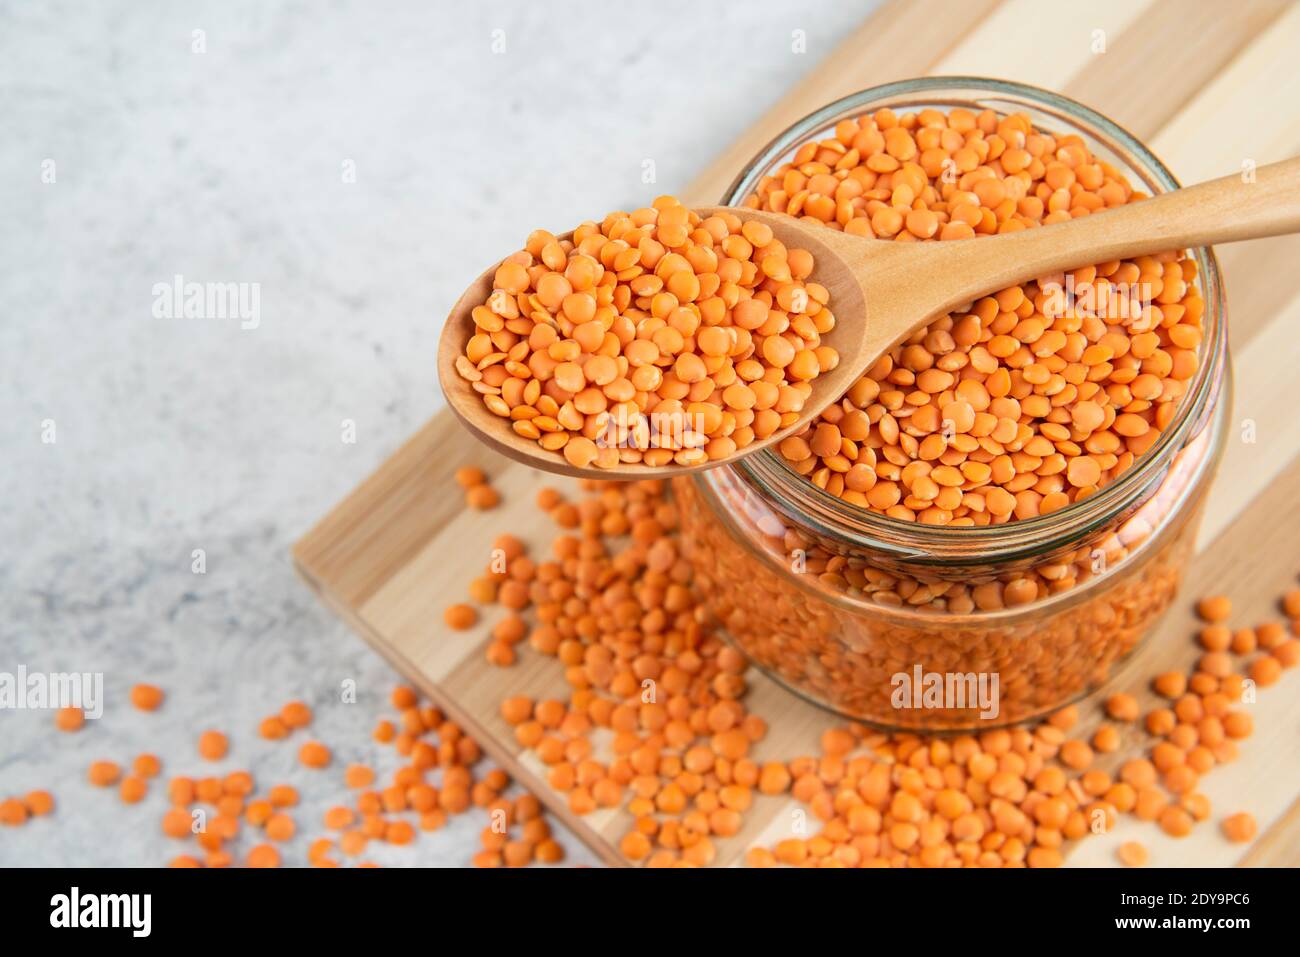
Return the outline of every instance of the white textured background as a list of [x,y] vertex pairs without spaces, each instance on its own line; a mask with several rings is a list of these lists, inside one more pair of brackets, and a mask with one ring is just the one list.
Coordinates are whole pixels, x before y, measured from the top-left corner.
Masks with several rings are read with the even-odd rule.
[[[157,752],[166,776],[250,767],[261,786],[294,782],[305,795],[285,861],[301,864],[325,808],[346,798],[341,768],[353,760],[391,770],[395,756],[369,739],[396,675],[313,599],[290,570],[289,545],[439,407],[432,356],[441,317],[469,280],[540,225],[557,231],[681,187],[876,6],[871,1],[443,2],[11,2],[0,6],[0,671],[103,671],[108,701],[105,717],[74,736],[56,732],[50,712],[0,711],[0,798],[48,787],[59,801],[55,816],[0,832],[0,865],[156,865],[187,849],[161,836],[162,781],[134,808],[85,783],[88,762]],[[261,283],[261,326],[241,331],[237,320],[154,319],[152,286],[180,272],[187,280]],[[311,733],[335,749],[331,770],[308,773],[296,765],[297,742],[261,742],[256,722],[296,696],[317,710]],[[389,864],[467,864],[486,819],[477,811],[407,848],[370,847],[367,857]],[[233,756],[217,766],[198,760],[194,740],[208,726],[230,734]],[[163,711],[148,716],[124,700],[134,682],[153,681],[169,693]],[[357,680],[357,704],[338,702],[343,679]],[[572,862],[593,859],[570,837],[562,837]],[[191,550],[206,550],[207,574],[191,573]],[[642,160],[655,160],[659,182],[642,185]],[[807,53],[790,52],[793,29],[807,31]],[[357,443],[341,442],[341,420],[356,421]],[[206,53],[192,53],[193,30],[206,31]],[[495,29],[505,30],[506,53],[490,52]],[[56,443],[40,441],[45,419],[56,423]],[[44,161],[54,160],[56,182],[41,182]],[[356,183],[341,181],[344,161],[355,162]]]

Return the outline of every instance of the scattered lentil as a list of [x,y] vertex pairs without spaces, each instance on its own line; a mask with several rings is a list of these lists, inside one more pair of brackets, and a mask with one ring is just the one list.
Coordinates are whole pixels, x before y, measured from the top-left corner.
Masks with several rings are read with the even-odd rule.
[[164,698],[164,692],[156,686],[147,684],[135,684],[130,691],[130,701],[138,710],[153,711],[160,707]]
[[132,775],[121,778],[119,794],[122,801],[129,804],[138,803],[146,796],[148,788],[147,783],[143,778]]
[[[628,859],[647,866],[699,866],[717,854],[712,838],[736,834],[754,793],[791,796],[807,804],[823,829],[812,836],[780,840],[773,849],[751,848],[746,863],[830,866],[1058,866],[1064,842],[1084,838],[1100,814],[1110,829],[1121,812],[1157,824],[1168,834],[1182,837],[1210,815],[1209,801],[1195,789],[1201,775],[1232,757],[1230,739],[1251,733],[1250,715],[1232,711],[1224,688],[1240,680],[1231,661],[1205,660],[1189,673],[1168,672],[1151,682],[1171,705],[1148,711],[1143,725],[1153,741],[1149,757],[1129,757],[1117,779],[1094,765],[1097,755],[1119,750],[1117,726],[1103,722],[1087,741],[1065,737],[1079,719],[1077,708],[1065,708],[1031,730],[1020,727],[944,738],[878,733],[856,724],[824,733],[821,756],[758,764],[748,759],[743,699],[745,659],[716,639],[694,614],[690,568],[679,563],[676,510],[662,483],[581,483],[588,494],[569,515],[561,514],[561,499],[546,497],[559,529],[550,561],[534,564],[536,577],[512,615],[533,608],[538,620],[528,644],[538,652],[559,658],[572,689],[568,701],[517,696],[501,702],[501,713],[519,741],[549,767],[549,780],[582,815],[603,805],[593,797],[606,781],[621,785],[632,824],[617,844]],[[572,721],[577,735],[602,726],[613,734],[609,759],[592,760],[589,743],[556,732]],[[1119,692],[1106,698],[1103,708],[1113,721],[1135,722],[1143,714],[1135,695]],[[605,528],[633,528],[653,515],[657,533],[623,541]],[[1132,842],[1116,853],[1129,867],[1145,864],[1146,850]],[[482,866],[500,866],[505,843],[498,840],[480,856]],[[652,705],[641,701],[641,681],[651,676],[661,697]]]
[[108,787],[117,783],[121,777],[121,767],[112,761],[100,760],[92,763],[88,770],[88,778],[91,784],[100,787]]
[[216,761],[225,757],[228,751],[229,743],[227,738],[223,733],[213,730],[208,730],[201,734],[198,743],[198,749],[200,756],[209,761]]
[[1138,842],[1130,841],[1121,844],[1117,850],[1118,859],[1126,866],[1133,867],[1142,867],[1148,863],[1149,855],[1146,847]]
[[285,727],[291,729],[297,729],[306,727],[311,723],[313,716],[311,708],[302,701],[292,701],[283,706],[278,717]]
[[65,732],[74,732],[79,730],[85,725],[85,716],[82,708],[70,706],[59,709],[55,715],[55,722],[58,729]]
[[1219,624],[1227,620],[1231,613],[1232,607],[1231,601],[1226,595],[1215,595],[1200,599],[1197,604],[1197,613],[1203,620],[1212,624]]
[[448,607],[444,613],[444,620],[447,626],[455,630],[464,630],[473,626],[478,618],[477,613],[473,607],[465,604],[455,604]]
[[1224,834],[1231,842],[1242,843],[1251,841],[1257,833],[1257,826],[1254,816],[1248,812],[1240,812],[1222,819],[1222,829]]
[[319,769],[327,767],[331,760],[331,753],[325,745],[316,741],[306,742],[300,749],[299,754],[300,763],[309,768]]
[[23,802],[30,816],[37,817],[48,815],[54,810],[55,802],[53,795],[47,790],[33,790],[26,795]]

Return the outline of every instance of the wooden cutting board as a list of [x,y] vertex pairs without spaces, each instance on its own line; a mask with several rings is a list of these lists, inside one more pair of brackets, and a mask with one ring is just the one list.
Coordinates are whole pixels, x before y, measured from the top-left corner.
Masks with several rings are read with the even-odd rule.
[[[1085,7],[1062,0],[897,0],[882,8],[679,195],[690,205],[714,204],[746,161],[783,128],[833,99],[873,85],[922,74],[993,76],[1056,89],[1110,116],[1148,143],[1181,180],[1194,182],[1300,153],[1300,73],[1293,62],[1300,47],[1300,5],[1281,0],[1238,0],[1228,9],[1217,0],[1096,0]],[[497,709],[508,695],[568,698],[557,662],[524,649],[518,664],[502,670],[486,663],[483,648],[496,611],[469,632],[450,632],[442,626],[442,608],[466,595],[467,584],[487,564],[492,537],[506,529],[538,548],[548,546],[555,529],[531,506],[537,487],[566,483],[489,453],[443,410],[296,544],[292,556],[301,575],[358,633],[476,737],[492,757],[537,795],[607,862],[625,864],[615,848],[631,819],[615,808],[578,818],[545,782],[542,764],[519,748]],[[1291,274],[1300,256],[1300,238],[1226,246],[1220,252],[1228,291],[1236,386],[1232,435],[1206,514],[1183,598],[1113,684],[1150,702],[1148,676],[1193,662],[1191,596],[1211,591],[1230,593],[1243,625],[1277,618],[1276,597],[1296,583],[1300,562],[1300,417],[1292,412],[1300,296]],[[1256,732],[1236,762],[1209,773],[1202,785],[1218,817],[1241,809],[1255,813],[1262,835],[1250,847],[1228,844],[1209,823],[1181,841],[1166,837],[1153,826],[1126,819],[1110,834],[1081,841],[1070,853],[1069,864],[1112,864],[1117,844],[1139,838],[1159,865],[1300,864],[1300,676],[1290,673],[1254,705]],[[768,718],[772,731],[754,756],[761,761],[815,753],[820,732],[837,721],[757,675],[751,675],[750,709]],[[792,799],[760,796],[740,835],[718,842],[718,864],[736,864],[750,846],[789,837]],[[482,465],[504,501],[494,512],[467,513],[451,477],[456,468]]]

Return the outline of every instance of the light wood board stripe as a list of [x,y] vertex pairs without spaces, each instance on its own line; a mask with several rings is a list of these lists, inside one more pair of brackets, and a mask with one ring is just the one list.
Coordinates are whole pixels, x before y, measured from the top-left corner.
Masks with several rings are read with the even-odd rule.
[[927,74],[957,38],[974,29],[981,20],[999,7],[999,0],[966,0],[955,4],[947,0],[892,0],[873,15],[731,146],[721,154],[680,194],[688,205],[710,205],[716,203],[746,163],[780,132],[821,106],[855,92],[904,77]]
[[1261,331],[1262,326],[1286,309],[1297,294],[1295,285],[1284,280],[1300,261],[1300,235],[1231,244],[1216,249],[1223,272],[1228,305],[1230,346],[1234,353],[1238,352]]
[[1232,479],[1215,483],[1201,531],[1200,544],[1212,540],[1247,510],[1292,462],[1300,445],[1300,415],[1296,414],[1294,399],[1296,392],[1295,370],[1286,368],[1288,354],[1293,364],[1300,352],[1296,344],[1300,321],[1300,297],[1279,313],[1235,355],[1236,393],[1229,437],[1220,474]]
[[[1190,605],[1195,594],[1225,593],[1233,598],[1235,626],[1248,626],[1279,619],[1277,596],[1295,585],[1300,562],[1294,531],[1300,527],[1300,500],[1293,492],[1300,480],[1299,457],[1263,492],[1253,508],[1214,540],[1206,542],[1185,586],[1185,600],[1172,610],[1151,642],[1130,662],[1114,684],[1138,694],[1145,707],[1155,707],[1158,701],[1145,685],[1152,675],[1171,668],[1188,669],[1200,653],[1191,640],[1198,627]],[[1159,866],[1228,865],[1242,859],[1247,848],[1226,842],[1216,824],[1225,815],[1244,810],[1254,813],[1262,834],[1281,819],[1296,797],[1300,759],[1300,710],[1297,706],[1295,674],[1289,674],[1277,685],[1259,690],[1256,703],[1242,706],[1254,719],[1255,733],[1240,745],[1240,758],[1205,775],[1197,788],[1212,801],[1212,819],[1181,840],[1168,837],[1156,827],[1124,816],[1112,833],[1083,840],[1071,854],[1068,863],[1079,867],[1113,862],[1113,849],[1125,840],[1139,840],[1152,850],[1152,863]],[[1085,727],[1097,725],[1095,714]],[[1279,556],[1272,563],[1263,556]],[[1107,761],[1113,769],[1120,761]]]
[[1042,3],[1038,0],[1007,0],[940,62],[934,73],[1009,78],[1048,89],[1062,89],[1089,60],[1107,55],[1094,49],[1099,37],[1104,43],[1103,52],[1119,42],[1127,27],[1144,14],[1150,3],[1131,0],[1095,0],[1083,6],[1069,3]]
[[1262,838],[1258,839],[1241,860],[1239,866],[1256,867],[1300,867],[1300,800],[1299,798]]
[[[1070,94],[1085,104],[1109,104],[1107,114],[1122,126],[1143,137],[1163,126],[1249,43],[1292,5],[1290,0],[1236,0],[1227,14],[1222,0],[1160,0],[1143,10],[1139,21],[1110,42],[1106,54],[1094,57],[1070,82]],[[1135,91],[1157,90],[1159,95],[1133,95]],[[1175,29],[1177,42],[1169,42],[1169,30]]]
[[1300,71],[1296,64],[1300,43],[1300,4],[1293,4],[1172,119],[1150,143],[1155,153],[1176,169],[1182,182],[1193,183],[1241,172],[1243,162],[1250,159],[1259,164],[1280,160],[1294,154],[1297,142],[1295,104],[1300,101]]

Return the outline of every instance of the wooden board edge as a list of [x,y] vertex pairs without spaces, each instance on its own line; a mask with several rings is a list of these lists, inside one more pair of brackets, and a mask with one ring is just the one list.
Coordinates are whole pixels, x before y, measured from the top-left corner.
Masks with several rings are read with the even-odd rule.
[[1267,831],[1257,837],[1248,847],[1236,866],[1243,867],[1300,867],[1300,798],[1297,798],[1282,816],[1277,819]]
[[[339,599],[358,606],[379,589],[452,518],[465,508],[451,483],[454,469],[462,465],[480,466],[491,475],[505,459],[478,443],[462,443],[454,456],[438,456],[435,450],[460,438],[463,428],[448,409],[438,409],[290,546],[290,557],[316,580],[327,584]],[[405,508],[397,515],[374,509],[374,502],[391,503],[412,496],[426,496],[433,488],[454,492],[419,509]],[[350,568],[364,552],[379,570],[370,580],[348,582],[340,572],[340,557],[344,555]],[[399,519],[404,543],[400,549],[387,548],[380,556],[369,551],[384,530],[394,527],[394,521]],[[409,521],[414,513],[419,522]]]
[[[315,558],[324,548],[331,533],[347,523],[345,519],[349,504],[372,495],[373,490],[395,471],[396,465],[434,430],[442,420],[443,426],[450,413],[445,409],[440,409],[400,443],[396,449],[386,456],[294,542],[289,551],[296,565],[303,568],[317,569]],[[313,580],[319,580],[319,575],[313,570]]]
[[[760,119],[715,155],[680,195],[692,206],[718,202],[741,168],[778,134],[813,111],[837,99],[905,75],[925,75],[979,23],[1001,5],[1004,0],[968,0],[956,6],[947,0],[888,0],[869,15],[761,115]],[[908,62],[899,63],[899,49],[888,40],[892,32],[907,34],[940,26],[955,26],[950,39]],[[878,58],[869,45],[873,39],[882,49]],[[875,74],[875,64],[888,61],[888,68]],[[869,65],[865,71],[859,64]]]
[[486,755],[510,775],[511,779],[539,798],[549,811],[562,821],[566,827],[607,865],[619,867],[630,866],[623,856],[598,833],[553,796],[558,794],[523,764],[480,725],[477,719],[464,710],[434,682],[428,680],[414,664],[373,630],[363,618],[337,599],[310,571],[295,559],[294,566],[299,576],[317,595],[324,605],[345,623],[394,669],[417,688],[480,745]]

